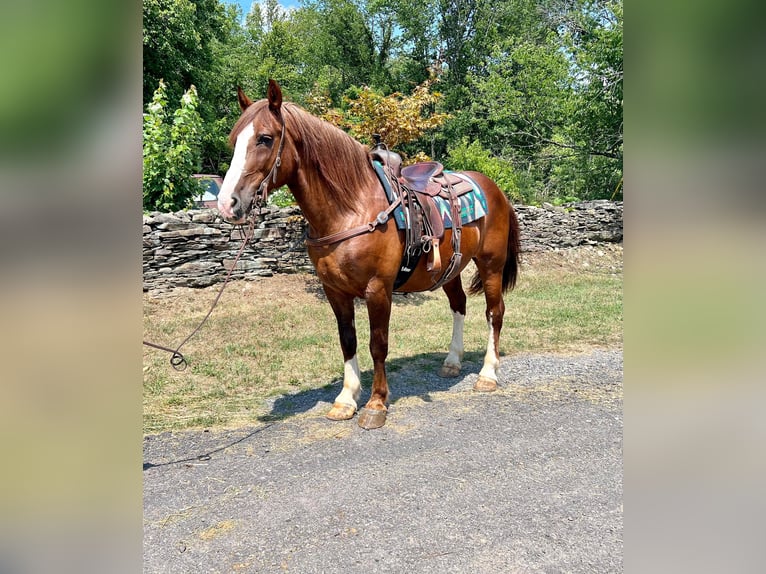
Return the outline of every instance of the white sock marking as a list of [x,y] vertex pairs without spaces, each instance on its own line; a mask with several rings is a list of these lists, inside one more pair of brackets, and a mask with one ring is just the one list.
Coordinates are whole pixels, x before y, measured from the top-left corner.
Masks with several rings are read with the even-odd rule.
[[464,344],[463,339],[465,315],[463,315],[458,312],[453,311],[453,328],[451,341],[448,354],[444,362],[444,366],[451,365],[460,367],[464,352]]
[[344,374],[343,389],[336,398],[334,402],[350,405],[357,409],[357,402],[361,393],[360,371],[356,354],[352,358],[344,363]]
[[494,340],[494,330],[492,324],[492,318],[490,313],[490,318],[488,322],[489,330],[488,344],[483,366],[480,372],[480,377],[485,377],[492,380],[497,381],[496,369],[498,365],[499,361],[497,357]]

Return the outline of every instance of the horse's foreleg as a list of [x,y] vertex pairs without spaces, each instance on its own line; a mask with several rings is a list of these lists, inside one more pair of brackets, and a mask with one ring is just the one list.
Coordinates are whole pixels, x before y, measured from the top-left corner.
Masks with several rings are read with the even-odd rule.
[[466,296],[462,286],[460,274],[455,279],[444,285],[443,289],[448,297],[453,315],[453,322],[452,337],[449,348],[448,354],[438,374],[442,377],[455,377],[459,375],[461,369],[464,352],[463,335],[466,312]]
[[358,422],[359,426],[366,429],[373,429],[383,426],[386,420],[388,395],[388,387],[385,366],[388,350],[388,338],[392,299],[392,293],[382,285],[371,284],[366,296],[366,300],[370,323],[370,351],[372,356],[374,369],[371,396],[364,409],[360,410]]
[[502,293],[501,283],[502,279],[502,274],[494,274],[488,277],[482,276],[487,307],[486,314],[489,331],[488,343],[483,365],[478,378],[474,385],[473,390],[486,392],[497,390],[497,368],[499,364],[499,345],[500,333],[502,328],[505,309]]
[[360,373],[356,354],[357,350],[357,342],[354,318],[354,307],[353,298],[325,288],[325,292],[335,314],[338,326],[341,347],[344,360],[344,369],[343,388],[335,400],[332,409],[325,415],[332,420],[346,420],[352,418],[356,412],[361,391]]

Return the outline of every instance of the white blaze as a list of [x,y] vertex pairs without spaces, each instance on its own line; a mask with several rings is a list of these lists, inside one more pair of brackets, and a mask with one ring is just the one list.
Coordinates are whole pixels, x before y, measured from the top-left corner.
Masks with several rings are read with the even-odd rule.
[[251,122],[240,133],[236,140],[232,161],[229,169],[226,174],[220,191],[218,197],[218,208],[222,215],[227,218],[232,219],[231,203],[232,195],[244,171],[246,159],[248,144],[254,133],[254,127]]

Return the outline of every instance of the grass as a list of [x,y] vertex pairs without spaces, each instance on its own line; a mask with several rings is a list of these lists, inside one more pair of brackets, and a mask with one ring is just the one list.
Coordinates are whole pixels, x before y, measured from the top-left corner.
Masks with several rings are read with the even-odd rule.
[[[144,352],[144,432],[149,433],[200,427],[233,427],[250,424],[265,414],[264,399],[287,393],[327,387],[342,377],[343,367],[334,317],[314,275],[287,275],[250,282],[231,282],[207,324],[183,349],[190,366],[180,373],[170,368],[167,355],[147,348]],[[499,350],[505,355],[527,352],[577,353],[596,348],[622,345],[622,283],[621,260],[617,268],[584,268],[581,261],[561,254],[528,254],[517,288],[506,296],[506,317]],[[425,372],[436,372],[444,358],[451,336],[451,313],[442,291],[395,298],[390,327],[388,368],[392,373],[401,368],[402,361],[416,361]],[[205,315],[217,288],[178,291],[167,297],[144,297],[144,339],[171,346],[182,340]],[[464,338],[467,360],[481,363],[488,339],[483,296],[469,298]],[[370,386],[372,362],[368,352],[369,326],[363,301],[357,302],[356,320],[363,387]]]

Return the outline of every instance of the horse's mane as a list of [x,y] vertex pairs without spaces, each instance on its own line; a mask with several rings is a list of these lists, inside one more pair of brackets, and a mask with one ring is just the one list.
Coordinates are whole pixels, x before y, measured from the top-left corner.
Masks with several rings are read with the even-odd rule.
[[[342,130],[331,124],[314,116],[296,104],[285,102],[281,108],[285,118],[286,129],[306,165],[313,167],[343,209],[351,211],[359,204],[359,191],[369,186],[371,176],[373,172],[369,169],[369,161],[366,148]],[[266,99],[254,103],[245,110],[233,128],[229,137],[229,143],[233,146],[240,131],[269,105]]]

